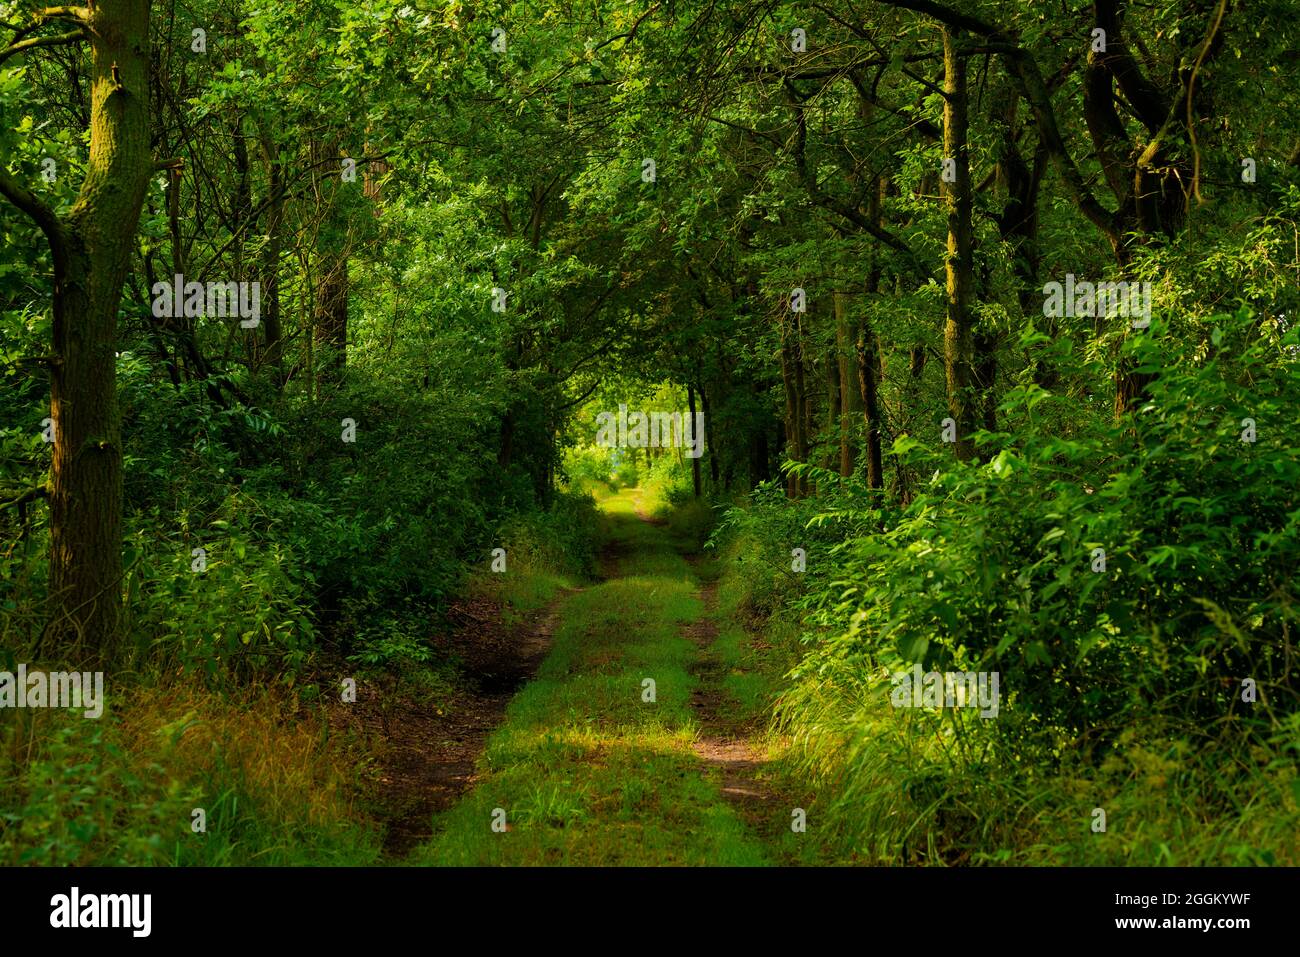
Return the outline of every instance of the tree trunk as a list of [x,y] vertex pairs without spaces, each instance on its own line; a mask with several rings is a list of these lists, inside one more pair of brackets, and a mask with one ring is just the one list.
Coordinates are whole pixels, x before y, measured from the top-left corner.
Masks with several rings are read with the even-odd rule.
[[705,435],[706,447],[709,452],[709,458],[711,486],[715,493],[721,486],[718,457],[715,443],[714,430],[707,390],[702,387],[700,391],[700,395],[705,426]]
[[[792,349],[795,386],[796,404],[799,420],[801,454],[800,461],[809,462],[812,442],[815,432],[813,400],[808,387],[801,323],[796,319],[791,326],[794,336]],[[799,494],[805,496],[815,495],[815,489],[808,478],[804,477],[798,480]]]
[[149,114],[149,0],[120,0],[86,7],[92,55],[90,146],[86,174],[77,202],[51,240],[54,253],[53,348],[56,359],[51,364],[51,415],[55,436],[50,497],[50,634],[56,654],[105,659],[119,635],[122,576],[122,451],[116,389],[116,317],[140,213],[152,169]]
[[349,282],[347,255],[329,253],[325,255],[324,270],[316,288],[314,329],[316,342],[326,347],[325,354],[319,367],[327,377],[337,377],[346,365],[348,330]]
[[768,431],[765,427],[758,429],[754,435],[751,453],[750,478],[750,489],[756,488],[760,483],[770,480],[771,476],[770,459],[770,445],[768,439]]
[[861,403],[867,434],[866,450],[867,454],[866,468],[868,488],[875,490],[883,489],[883,462],[880,431],[881,413],[878,386],[880,376],[878,344],[874,334],[864,327],[859,331],[857,355],[857,363],[861,394]]
[[[883,490],[883,461],[881,443],[881,410],[878,387],[883,378],[883,361],[878,340],[868,321],[857,324],[856,358],[861,404],[866,430],[866,468],[868,489]],[[883,175],[878,178],[870,195],[868,215],[877,226],[883,228],[885,198],[888,187],[888,180]],[[867,272],[866,291],[869,297],[874,297],[880,290],[881,267],[879,255],[873,247]]]
[[261,265],[262,305],[261,321],[265,354],[263,359],[272,369],[277,385],[282,386],[284,381],[282,331],[278,272],[283,240],[284,206],[284,192],[283,164],[279,147],[271,136],[264,134],[262,140],[263,151],[268,177],[268,188],[266,218],[267,241],[263,248]]
[[[803,389],[803,376],[800,359],[791,340],[795,334],[793,323],[782,320],[781,360],[782,377],[786,398],[785,430],[787,439],[787,453],[794,462],[805,462],[807,457]],[[796,476],[789,476],[787,482],[787,494],[792,498],[800,497],[802,485]]]
[[952,182],[945,182],[943,191],[947,213],[948,233],[946,268],[947,315],[945,329],[945,366],[949,412],[956,425],[956,454],[960,460],[968,460],[974,456],[973,434],[978,426],[978,406],[974,392],[974,348],[971,309],[974,284],[973,255],[972,203],[967,136],[967,81],[965,56],[958,53],[952,30],[946,25],[943,30],[944,62],[944,157],[952,163]]
[[839,471],[842,476],[853,476],[856,464],[856,449],[853,439],[853,428],[856,418],[862,411],[862,392],[857,357],[857,347],[861,332],[859,326],[850,319],[849,298],[846,292],[835,292],[833,298],[833,304],[836,324],[836,353],[839,381],[840,406],[839,425],[840,453]]
[[317,365],[318,377],[322,382],[338,379],[346,366],[349,292],[347,221],[340,208],[338,194],[339,182],[338,177],[326,172],[330,162],[340,153],[341,137],[335,134],[328,142],[313,141],[310,152],[318,170],[314,175],[315,201],[324,208],[322,238],[316,250],[318,279],[314,292],[312,326],[315,343],[324,347],[321,358]]
[[[690,418],[693,442],[699,443],[703,441],[703,436],[695,434],[696,410],[695,390],[694,386],[688,384],[688,409]],[[691,459],[694,498],[698,499],[701,495],[701,481],[700,458],[697,456]]]
[[821,467],[828,469],[839,469],[843,426],[841,393],[842,377],[837,341],[823,357],[827,405],[825,423],[825,436],[826,450],[822,458]]

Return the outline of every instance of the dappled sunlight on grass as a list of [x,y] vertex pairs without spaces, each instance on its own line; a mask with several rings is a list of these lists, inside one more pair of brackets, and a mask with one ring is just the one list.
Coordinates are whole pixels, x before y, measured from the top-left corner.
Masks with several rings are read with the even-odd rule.
[[[690,698],[699,681],[690,671],[697,649],[679,630],[704,612],[691,568],[675,550],[664,531],[635,517],[635,493],[626,491],[603,501],[611,547],[627,546],[620,559],[625,577],[612,579],[567,598],[551,652],[534,680],[511,702],[505,723],[493,736],[482,758],[483,779],[465,799],[435,822],[437,836],[414,857],[421,864],[760,864],[767,856],[701,768],[693,749],[697,729]],[[507,831],[492,830],[493,814],[504,812]]]

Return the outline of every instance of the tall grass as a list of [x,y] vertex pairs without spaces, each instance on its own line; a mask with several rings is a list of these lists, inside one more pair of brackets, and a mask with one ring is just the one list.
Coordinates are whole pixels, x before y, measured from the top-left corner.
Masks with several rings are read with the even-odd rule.
[[291,695],[268,689],[247,689],[247,703],[237,704],[228,696],[160,675],[113,692],[102,719],[87,720],[78,712],[55,709],[13,710],[0,715],[0,863],[91,866],[180,864],[215,865],[369,864],[378,858],[379,834],[356,805],[360,784],[369,771],[361,750],[329,737],[323,714],[301,714]]

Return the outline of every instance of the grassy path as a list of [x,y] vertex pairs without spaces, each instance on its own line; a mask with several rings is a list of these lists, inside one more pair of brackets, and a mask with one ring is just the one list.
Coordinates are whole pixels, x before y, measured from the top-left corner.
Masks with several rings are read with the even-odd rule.
[[735,635],[704,616],[714,599],[664,528],[642,520],[635,511],[635,492],[625,492],[604,502],[609,529],[603,581],[564,598],[552,648],[537,675],[509,705],[504,723],[492,736],[480,761],[481,775],[474,789],[434,821],[434,836],[410,857],[416,864],[759,865],[781,861],[775,836],[791,814],[765,791],[759,775],[761,756],[728,714],[728,704],[741,704],[726,688]]

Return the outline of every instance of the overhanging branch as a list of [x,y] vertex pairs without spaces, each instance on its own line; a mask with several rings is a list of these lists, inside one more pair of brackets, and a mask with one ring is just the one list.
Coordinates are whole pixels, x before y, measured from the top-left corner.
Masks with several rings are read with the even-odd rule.
[[4,170],[0,170],[0,194],[16,207],[30,217],[39,227],[45,235],[57,262],[61,261],[65,254],[66,242],[63,225],[54,211],[35,194],[20,183]]
[[1033,56],[1020,45],[1015,35],[984,20],[933,0],[877,0],[885,6],[907,9],[930,16],[950,27],[978,34],[988,39],[989,50],[1002,56],[1009,72],[1033,112],[1042,144],[1054,161],[1065,185],[1080,212],[1102,232],[1117,252],[1122,248],[1124,239],[1113,215],[1096,199],[1067,149],[1052,107],[1048,87]]
[[10,58],[32,49],[46,47],[66,45],[85,39],[86,34],[83,29],[79,28],[65,33],[38,37],[30,37],[16,41],[0,51],[0,65]]

